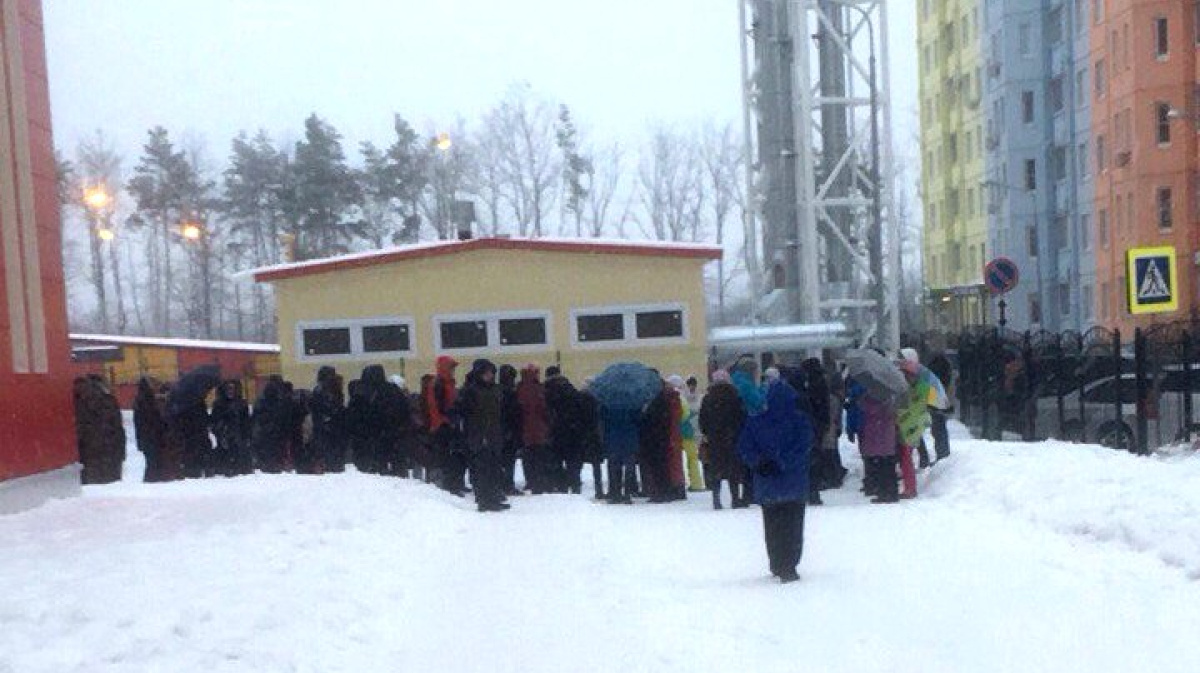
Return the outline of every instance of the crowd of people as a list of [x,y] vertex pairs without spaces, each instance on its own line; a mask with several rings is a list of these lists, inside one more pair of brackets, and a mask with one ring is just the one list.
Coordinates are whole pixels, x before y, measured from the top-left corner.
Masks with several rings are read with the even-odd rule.
[[[199,368],[170,385],[146,377],[140,381],[133,414],[137,449],[145,455],[145,481],[288,472],[315,474],[343,472],[352,464],[359,472],[423,480],[461,497],[472,493],[480,512],[508,510],[511,496],[582,492],[584,466],[591,465],[595,498],[612,504],[667,503],[686,499],[689,493],[710,492],[714,509],[723,509],[726,485],[732,508],[762,505],[772,571],[783,581],[793,580],[802,549],[805,506],[821,504],[821,491],[841,487],[846,475],[838,448],[842,434],[858,446],[866,466],[863,490],[879,504],[917,496],[913,452],[929,463],[922,436],[932,422],[937,459],[947,455],[945,410],[930,410],[916,392],[898,402],[877,400],[864,386],[833,365],[813,358],[795,367],[771,367],[759,377],[753,365],[714,372],[703,396],[695,376],[661,378],[661,389],[641,409],[607,408],[589,391],[590,380],[577,387],[557,368],[499,366],[481,358],[458,384],[458,361],[444,355],[412,392],[402,376],[388,376],[381,365],[368,366],[348,385],[334,368],[322,366],[310,391],[276,377],[269,379],[251,408],[239,380],[222,380],[216,367]],[[85,484],[120,480],[125,440],[115,399],[98,376],[76,380],[77,418]],[[916,353],[905,349],[905,361],[916,362]],[[948,368],[948,363],[938,359],[930,366]]]

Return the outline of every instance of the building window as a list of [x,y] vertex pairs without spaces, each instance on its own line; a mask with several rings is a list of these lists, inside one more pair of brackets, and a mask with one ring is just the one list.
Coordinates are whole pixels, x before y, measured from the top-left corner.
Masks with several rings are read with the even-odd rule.
[[1160,146],[1169,145],[1171,141],[1171,106],[1167,103],[1159,101],[1156,105],[1156,138],[1157,142]]
[[621,341],[625,340],[624,317],[620,312],[611,314],[580,315],[575,318],[576,323],[577,341],[587,343]]
[[499,343],[503,346],[525,346],[544,345],[548,344],[547,321],[544,317],[527,317],[521,318],[500,319],[498,323],[499,337]]
[[362,333],[363,349],[364,353],[380,353],[407,352],[411,351],[411,336],[409,324],[381,324],[363,326]]
[[1021,23],[1018,27],[1018,44],[1019,54],[1024,57],[1032,57],[1032,52],[1031,30],[1029,23]]
[[1041,302],[1037,295],[1037,294],[1032,293],[1028,295],[1028,304],[1030,319],[1031,322],[1035,324],[1042,324],[1042,317]]
[[1106,167],[1106,152],[1105,137],[1102,135],[1098,135],[1095,140],[1096,150],[1096,158],[1097,172],[1100,173],[1104,171]]
[[1086,102],[1086,69],[1077,70],[1075,77],[1075,97],[1076,105],[1082,107]]
[[1106,249],[1108,248],[1108,211],[1105,209],[1100,209],[1097,214],[1097,230],[1098,238],[1102,247]]
[[1068,168],[1066,148],[1061,146],[1054,148],[1051,154],[1051,176],[1055,181],[1060,182],[1066,180]]
[[1154,19],[1155,51],[1156,58],[1160,60],[1164,60],[1168,57],[1169,49],[1168,18],[1161,16]]
[[439,350],[482,349],[488,348],[489,343],[487,322],[483,320],[471,320],[467,321],[448,321],[439,323]]
[[351,355],[351,330],[347,327],[316,327],[312,328],[301,329],[303,347],[302,351],[304,356],[309,357],[344,355]]
[[496,350],[501,351],[532,351],[543,350],[551,344],[549,327],[550,317],[547,312],[526,312],[435,317],[434,321],[438,351]]
[[947,139],[947,160],[950,165],[956,164],[958,160],[958,151],[957,134],[951,133]]
[[1079,144],[1077,150],[1078,159],[1077,160],[1079,173],[1082,178],[1087,178],[1090,173],[1090,165],[1088,153],[1088,145],[1086,141]]
[[1029,257],[1038,257],[1039,249],[1037,228],[1033,226],[1027,226],[1027,245]]
[[684,336],[683,313],[680,309],[672,311],[657,311],[637,312],[636,317],[636,334],[638,339],[651,339],[680,338]]
[[1036,159],[1027,159],[1025,162],[1025,187],[1027,191],[1033,191],[1037,189],[1037,182]]
[[1063,283],[1058,286],[1059,302],[1059,308],[1062,315],[1066,316],[1071,314],[1071,305],[1070,288],[1068,284]]
[[414,353],[412,337],[414,323],[411,318],[381,317],[309,322],[302,322],[296,325],[296,345],[299,361],[329,359],[365,359],[369,356],[394,355],[410,356]]
[[1105,0],[1093,0],[1092,15],[1093,21],[1095,25],[1099,25],[1103,20]]
[[1063,39],[1063,13],[1061,7],[1057,7],[1050,12],[1046,22],[1046,34],[1044,40],[1046,44],[1054,46],[1060,43]]
[[1079,226],[1080,248],[1085,251],[1090,250],[1091,246],[1091,219],[1089,214],[1085,213],[1080,215]]
[[1173,226],[1173,206],[1172,189],[1168,187],[1161,187],[1157,189],[1157,202],[1158,224],[1160,230],[1170,230]]
[[1031,91],[1022,91],[1021,98],[1022,122],[1027,125],[1033,124],[1035,120],[1035,110],[1034,93]]
[[1094,77],[1095,97],[1098,99],[1104,97],[1106,86],[1106,80],[1105,63],[1103,59],[1096,60],[1094,68]]
[[1093,289],[1091,285],[1083,285],[1081,289],[1081,317],[1085,320],[1090,320],[1093,316]]
[[1063,81],[1062,77],[1055,77],[1050,81],[1047,94],[1049,98],[1052,111],[1055,115],[1062,111],[1065,106]]
[[593,309],[580,309],[572,311],[573,341],[576,345],[614,346],[631,345],[640,342],[665,343],[679,343],[687,341],[687,311],[683,305],[664,305],[660,306],[609,307]]

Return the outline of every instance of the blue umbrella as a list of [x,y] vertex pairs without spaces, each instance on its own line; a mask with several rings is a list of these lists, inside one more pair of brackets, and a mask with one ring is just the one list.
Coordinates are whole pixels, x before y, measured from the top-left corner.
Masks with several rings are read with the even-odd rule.
[[589,386],[589,390],[603,406],[612,409],[640,409],[662,391],[662,381],[659,375],[641,363],[629,362],[612,364],[596,377]]

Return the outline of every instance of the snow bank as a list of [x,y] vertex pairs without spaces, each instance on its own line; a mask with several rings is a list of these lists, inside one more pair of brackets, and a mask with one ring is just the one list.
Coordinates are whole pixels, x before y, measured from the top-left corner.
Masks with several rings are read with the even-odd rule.
[[1200,457],[1193,452],[1144,458],[1095,446],[1048,442],[1033,444],[984,442],[960,438],[954,442],[952,460],[933,468],[924,497],[961,507],[982,507],[1026,520],[1060,533],[1082,536],[1152,554],[1171,566],[1184,570],[1191,579],[1200,579]]

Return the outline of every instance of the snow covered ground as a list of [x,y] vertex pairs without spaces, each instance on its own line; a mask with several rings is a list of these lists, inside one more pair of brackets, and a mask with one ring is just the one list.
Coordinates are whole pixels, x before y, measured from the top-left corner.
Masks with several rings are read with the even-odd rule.
[[893,506],[867,506],[851,484],[810,511],[802,582],[783,587],[768,578],[757,510],[712,512],[705,496],[683,505],[608,507],[578,496],[524,497],[505,515],[478,515],[470,504],[416,483],[353,474],[323,477],[271,476],[158,485],[126,484],[85,488],[83,497],[0,519],[0,664],[2,672],[141,671],[489,671],[739,671],[770,672],[1200,671],[1200,456],[1186,454],[1163,459],[1141,459],[1100,449],[1056,444],[989,444],[960,437],[953,457],[931,470],[921,499]]

